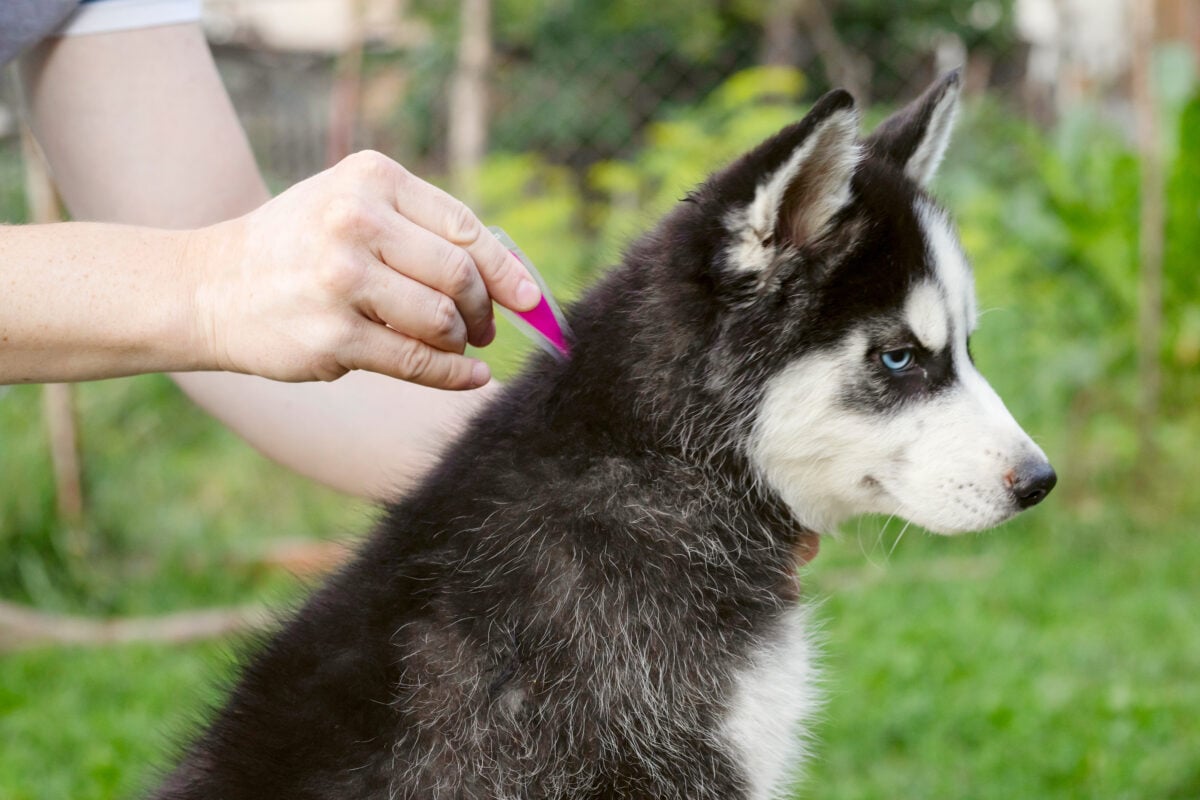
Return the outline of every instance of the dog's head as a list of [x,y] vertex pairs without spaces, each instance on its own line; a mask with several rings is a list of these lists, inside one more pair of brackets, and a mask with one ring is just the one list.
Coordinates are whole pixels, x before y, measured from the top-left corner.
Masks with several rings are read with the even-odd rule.
[[[640,309],[674,332],[656,339],[656,351],[672,355],[649,361],[659,374],[688,369],[692,410],[703,395],[715,410],[736,408],[739,446],[756,475],[783,499],[803,525],[824,532],[852,515],[873,512],[898,515],[934,531],[948,533],[987,528],[1040,501],[1054,485],[1055,475],[1043,453],[1015,421],[973,363],[968,344],[978,318],[971,270],[949,217],[925,191],[945,151],[958,106],[959,77],[949,74],[863,141],[858,136],[859,115],[846,92],[828,93],[806,116],[714,176],[675,209],[633,253],[631,266],[651,264],[649,282],[658,284],[656,308]],[[703,347],[683,352],[682,338],[701,340]],[[682,420],[685,435],[695,421]]]

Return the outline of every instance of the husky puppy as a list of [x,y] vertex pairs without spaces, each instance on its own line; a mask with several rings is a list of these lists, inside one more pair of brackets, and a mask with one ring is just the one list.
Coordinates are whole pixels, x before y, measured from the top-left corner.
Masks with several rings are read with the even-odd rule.
[[569,361],[540,356],[485,410],[419,489],[393,506],[358,558],[320,590],[247,665],[229,700],[156,795],[163,800],[335,799],[492,800],[654,798],[750,800],[780,796],[805,752],[804,729],[818,702],[796,572],[818,534],[861,512],[896,514],[942,534],[986,528],[1042,500],[1056,482],[1050,465],[973,365],[967,342],[977,320],[971,272],[947,213],[924,191],[943,154],[958,105],[959,78],[952,73],[862,141],[853,98],[838,90],[823,97],[806,116],[711,178],[677,206],[568,314],[576,337]]

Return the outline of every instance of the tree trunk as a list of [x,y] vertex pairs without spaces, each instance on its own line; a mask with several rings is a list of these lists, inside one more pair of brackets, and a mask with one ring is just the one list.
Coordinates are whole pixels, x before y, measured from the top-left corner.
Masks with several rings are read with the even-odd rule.
[[448,152],[452,191],[470,205],[478,201],[478,172],[486,152],[488,103],[487,74],[492,56],[490,0],[462,0],[460,8],[460,32],[456,70],[451,82],[448,127]]
[[764,23],[762,56],[760,61],[766,66],[796,66],[799,41],[799,29],[798,22],[799,0],[770,0]]
[[831,11],[824,0],[798,0],[800,18],[809,32],[815,49],[822,61],[832,86],[845,89],[863,106],[869,105],[870,69],[866,61],[853,53],[845,44],[838,35]]
[[1158,414],[1161,379],[1160,355],[1162,331],[1162,274],[1165,227],[1165,180],[1161,134],[1158,122],[1158,102],[1153,73],[1153,56],[1156,37],[1155,3],[1130,0],[1130,10],[1134,40],[1132,67],[1132,95],[1137,126],[1137,140],[1140,168],[1138,355],[1139,395],[1138,421],[1139,472],[1143,477],[1156,458],[1154,434]]
[[364,32],[363,28],[364,0],[352,0],[349,6],[351,16],[350,39],[346,49],[337,57],[330,101],[330,122],[327,140],[326,165],[332,166],[354,151],[361,95]]
[[[82,558],[86,556],[85,512],[73,385],[68,384],[48,384],[43,387],[43,413],[48,436],[55,482],[57,512],[60,524],[66,532],[68,550],[73,557]],[[30,221],[41,224],[62,221],[61,205],[41,152],[28,128],[23,127],[21,137],[26,196]]]

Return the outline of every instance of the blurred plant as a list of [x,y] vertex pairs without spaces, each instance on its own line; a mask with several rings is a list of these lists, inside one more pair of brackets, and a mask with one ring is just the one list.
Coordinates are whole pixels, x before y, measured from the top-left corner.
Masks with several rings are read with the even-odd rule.
[[[917,92],[934,72],[935,53],[951,42],[953,51],[970,52],[974,64],[986,66],[977,77],[986,82],[990,74],[1005,75],[1003,65],[1016,65],[1023,54],[1013,24],[1013,0],[923,0],[907,3],[901,15],[889,0],[805,0],[663,0],[650,4],[626,0],[605,3],[517,0],[492,0],[491,141],[501,151],[532,151],[582,172],[595,161],[630,155],[647,127],[660,119],[663,104],[692,105],[709,96],[732,73],[768,61],[805,70],[810,84],[822,91],[857,75],[848,87],[884,98]],[[427,23],[433,33],[426,45],[402,57],[412,69],[399,124],[415,147],[409,158],[442,160],[448,109],[446,83],[454,68],[460,4],[414,0],[408,12]],[[831,45],[849,69],[825,73]]]
[[624,243],[649,221],[661,215],[709,173],[804,114],[801,98],[807,83],[801,72],[785,67],[755,67],[733,75],[696,106],[666,110],[662,118],[646,128],[645,147],[628,159],[603,161],[593,167],[589,175],[589,186],[601,200],[590,207],[590,220],[603,243],[599,251],[604,261],[616,260]]
[[1013,0],[913,0],[903,5],[903,13],[897,13],[898,6],[889,0],[842,0],[829,4],[833,25],[849,51],[868,55],[869,86],[875,96],[894,97],[920,90],[931,72],[930,57],[942,43],[951,42],[978,63],[985,59],[990,71],[1021,57],[1023,52],[1015,27]]

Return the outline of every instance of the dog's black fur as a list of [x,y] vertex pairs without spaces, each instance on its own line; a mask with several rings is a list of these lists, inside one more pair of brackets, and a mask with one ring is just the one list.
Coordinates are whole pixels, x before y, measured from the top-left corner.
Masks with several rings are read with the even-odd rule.
[[479,416],[420,488],[394,506],[357,558],[320,590],[247,665],[231,697],[156,795],[161,800],[261,800],[265,798],[721,798],[745,798],[749,779],[716,736],[731,678],[797,601],[796,551],[809,535],[755,475],[742,447],[765,381],[802,353],[834,341],[855,320],[899,299],[926,256],[910,215],[917,189],[878,139],[855,173],[851,199],[827,237],[793,245],[767,285],[728,264],[724,221],[729,211],[750,202],[763,176],[778,168],[823,119],[853,103],[844,92],[824,97],[809,115],[714,177],[679,205],[570,311],[574,354],[563,364],[542,354]]

